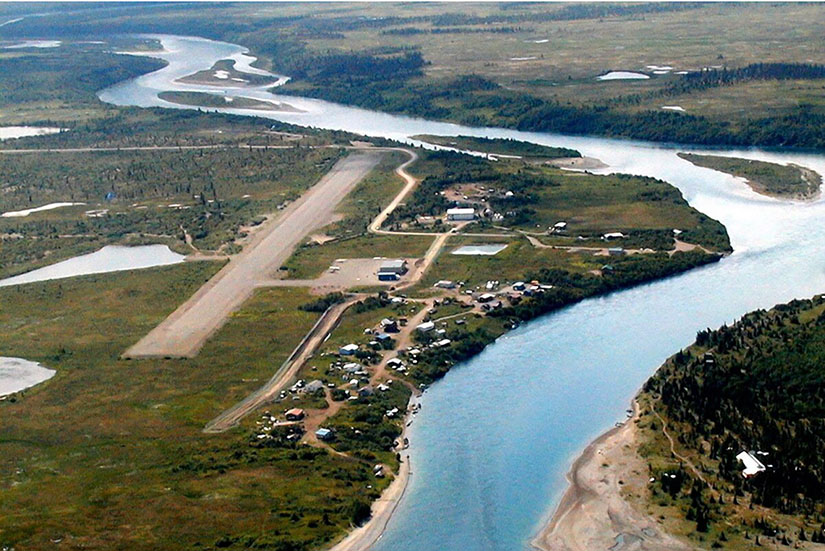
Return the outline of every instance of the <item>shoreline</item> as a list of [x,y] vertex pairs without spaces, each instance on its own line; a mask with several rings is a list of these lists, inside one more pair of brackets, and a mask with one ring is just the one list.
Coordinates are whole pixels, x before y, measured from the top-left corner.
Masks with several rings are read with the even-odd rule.
[[[368,551],[384,534],[389,523],[406,492],[411,474],[411,457],[407,453],[406,458],[402,458],[399,466],[399,470],[389,485],[371,505],[371,516],[363,525],[350,529],[343,539],[326,549],[326,551]],[[413,416],[413,410],[417,402],[417,396],[412,394],[407,406],[407,413],[403,419],[403,429],[398,441],[402,444],[406,436],[408,424]]]
[[642,469],[643,462],[636,454],[636,422],[639,418],[639,405],[634,397],[633,413],[625,422],[610,429],[589,443],[573,463],[566,477],[569,484],[549,520],[543,525],[530,542],[532,548],[539,551],[590,551],[594,549],[653,551],[690,551],[691,547],[660,530],[656,520],[637,510],[623,498],[622,491],[629,479],[635,476],[643,483],[647,483],[646,470]]

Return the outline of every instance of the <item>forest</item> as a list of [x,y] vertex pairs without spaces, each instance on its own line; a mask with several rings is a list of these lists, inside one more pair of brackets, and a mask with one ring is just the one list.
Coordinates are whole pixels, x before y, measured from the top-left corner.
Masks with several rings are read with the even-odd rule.
[[[713,477],[715,488],[721,496],[701,505],[709,523],[732,518],[737,506],[764,507],[779,514],[794,515],[815,526],[825,520],[825,459],[822,454],[825,444],[825,311],[825,297],[817,296],[809,300],[796,300],[768,311],[760,310],[748,314],[733,325],[700,331],[693,346],[674,355],[645,385],[644,392],[666,420],[678,428],[680,444],[704,464],[703,471]],[[735,456],[743,450],[757,454],[768,468],[749,479],[742,475],[743,466]],[[822,531],[812,530],[806,536],[804,526],[799,537],[825,542]],[[770,515],[763,513],[760,526],[771,526]],[[693,516],[702,499],[692,498]],[[680,484],[670,492],[675,495],[682,491]]]

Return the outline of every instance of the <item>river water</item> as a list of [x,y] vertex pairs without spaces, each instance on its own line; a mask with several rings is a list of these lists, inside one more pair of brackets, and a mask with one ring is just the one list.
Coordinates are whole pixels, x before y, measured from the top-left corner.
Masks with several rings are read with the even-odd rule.
[[[418,134],[462,135],[513,138],[540,144],[574,148],[609,165],[599,172],[618,172],[659,177],[678,187],[693,206],[726,224],[736,252],[718,263],[685,274],[583,302],[534,321],[505,336],[480,355],[456,368],[424,394],[423,407],[410,429],[413,474],[409,488],[375,551],[512,551],[526,548],[565,488],[564,476],[576,454],[591,440],[621,418],[636,390],[670,354],[691,343],[697,330],[729,322],[751,310],[825,291],[825,204],[782,202],[756,195],[739,180],[679,159],[675,152],[702,149],[648,143],[470,127],[385,114],[309,99],[275,95],[263,89],[220,88],[174,83],[176,79],[211,67],[216,61],[245,54],[244,47],[196,38],[161,37],[165,51],[156,55],[170,62],[165,68],[101,91],[98,97],[113,104],[186,108],[156,98],[160,91],[202,91],[288,103],[306,112],[286,113],[226,108],[212,110],[269,118],[305,126],[342,130],[412,142],[409,137]],[[797,163],[825,174],[823,156],[752,150],[723,150],[716,154]]]

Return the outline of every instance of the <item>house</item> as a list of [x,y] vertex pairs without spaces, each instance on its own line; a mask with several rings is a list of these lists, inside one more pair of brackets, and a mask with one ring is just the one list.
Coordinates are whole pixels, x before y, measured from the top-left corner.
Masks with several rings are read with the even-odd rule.
[[359,350],[359,346],[356,344],[348,344],[339,348],[339,354],[343,356],[353,355]]
[[332,430],[327,428],[319,428],[315,433],[317,438],[322,441],[329,441],[334,439],[334,434]]
[[304,410],[299,408],[295,408],[288,410],[285,414],[287,421],[298,421],[304,418],[305,414]]
[[745,467],[742,473],[745,478],[750,478],[767,469],[758,459],[756,459],[752,453],[746,451],[742,451],[735,457],[744,464]]
[[399,331],[398,324],[395,320],[392,320],[388,318],[384,318],[381,322],[382,329],[386,333],[396,333]]
[[394,272],[378,272],[378,281],[397,281],[400,279],[400,275]]
[[449,280],[439,280],[433,287],[447,289],[452,289],[456,287],[455,283]]
[[390,273],[403,274],[408,271],[407,265],[407,261],[402,259],[396,259],[394,260],[387,260],[382,262],[379,269],[379,273]]
[[358,363],[354,362],[351,362],[346,364],[341,368],[346,372],[349,373],[355,373],[361,370],[362,366]]
[[314,380],[306,385],[304,388],[304,391],[311,394],[323,389],[324,385],[322,381],[318,380]]
[[422,333],[427,333],[435,329],[435,325],[433,321],[430,321],[419,324],[415,329]]
[[625,237],[625,235],[620,232],[610,232],[604,234],[603,237],[604,240],[621,239]]
[[470,221],[475,220],[476,216],[475,210],[472,208],[451,208],[447,210],[447,221]]

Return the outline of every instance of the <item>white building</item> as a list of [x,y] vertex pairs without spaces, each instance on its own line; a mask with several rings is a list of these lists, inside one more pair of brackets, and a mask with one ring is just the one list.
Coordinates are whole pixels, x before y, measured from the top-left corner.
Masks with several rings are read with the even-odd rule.
[[359,346],[355,344],[349,344],[339,348],[339,355],[353,355],[359,350]]
[[419,324],[415,329],[423,333],[427,333],[431,331],[435,328],[435,326],[434,322],[430,321]]
[[447,210],[447,221],[470,221],[475,220],[476,216],[475,210],[472,208],[451,208]]
[[757,474],[766,470],[764,464],[754,457],[754,455],[746,451],[742,451],[735,457],[744,464],[745,468],[742,473],[745,478],[749,478],[754,476]]
[[390,273],[403,274],[407,272],[407,261],[402,259],[398,259],[394,260],[387,260],[381,263],[379,270],[379,273]]

